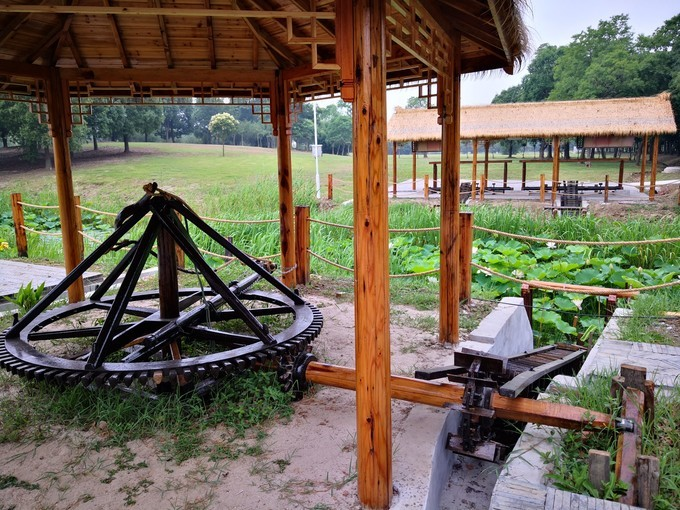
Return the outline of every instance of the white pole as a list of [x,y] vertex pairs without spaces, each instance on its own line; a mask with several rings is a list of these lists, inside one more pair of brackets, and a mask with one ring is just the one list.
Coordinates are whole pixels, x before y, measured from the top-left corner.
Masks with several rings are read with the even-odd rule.
[[316,108],[316,104],[314,101],[313,106],[314,132],[314,142],[315,148],[314,153],[315,161],[316,181],[316,185],[317,199],[321,198],[320,180],[319,171],[318,160],[319,154],[317,136],[317,121]]

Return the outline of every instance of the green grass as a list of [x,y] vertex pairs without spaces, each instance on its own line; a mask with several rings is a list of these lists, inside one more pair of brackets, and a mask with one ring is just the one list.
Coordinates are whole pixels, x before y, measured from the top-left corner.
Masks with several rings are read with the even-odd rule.
[[[680,332],[680,319],[677,315],[680,311],[680,293],[673,289],[663,289],[656,292],[641,295],[631,303],[632,317],[621,317],[618,321],[620,325],[619,336],[620,340],[664,344],[673,344],[677,345],[680,340],[677,336]],[[671,317],[665,316],[666,312],[677,314]]]

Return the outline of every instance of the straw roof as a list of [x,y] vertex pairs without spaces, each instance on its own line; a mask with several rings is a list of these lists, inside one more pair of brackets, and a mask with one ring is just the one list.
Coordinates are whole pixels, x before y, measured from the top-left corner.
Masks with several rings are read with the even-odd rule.
[[[495,104],[483,106],[461,107],[461,139],[471,139],[537,138],[555,136],[599,136],[614,135],[619,136],[669,134],[677,131],[668,92],[651,97],[526,103]],[[438,114],[436,109],[398,109],[388,122],[388,139],[397,142],[441,140],[441,127],[437,122]]]
[[[129,97],[150,102],[154,97],[216,98],[231,97],[268,97],[277,72],[289,80],[290,93],[297,101],[337,95],[343,77],[340,64],[349,47],[348,30],[342,31],[335,13],[351,10],[351,0],[181,0],[5,0],[0,11],[0,99],[22,100],[22,96],[41,99],[41,82],[49,78],[50,69],[60,69],[61,77],[68,81],[71,97]],[[501,69],[511,70],[521,61],[527,45],[527,32],[521,18],[526,0],[394,0],[386,3],[386,25],[388,48],[386,59],[387,86],[397,88],[425,83],[442,70],[446,71],[455,35],[460,34],[461,65],[463,73]]]

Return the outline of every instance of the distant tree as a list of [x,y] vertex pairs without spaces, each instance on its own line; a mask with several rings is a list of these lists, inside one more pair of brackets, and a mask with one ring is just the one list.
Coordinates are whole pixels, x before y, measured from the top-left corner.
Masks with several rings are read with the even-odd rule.
[[110,125],[109,106],[92,106],[92,113],[84,118],[88,131],[93,143],[93,150],[98,150],[98,142],[104,133],[110,132]]
[[410,97],[407,101],[405,108],[408,109],[427,108],[427,98],[414,97]]
[[527,66],[528,74],[522,78],[522,101],[531,102],[545,101],[549,96],[554,86],[554,69],[556,62],[563,52],[563,47],[559,47],[546,44],[542,44],[538,48],[531,63]]
[[209,131],[220,140],[222,141],[223,155],[225,155],[225,151],[224,147],[227,137],[236,132],[237,127],[239,123],[230,113],[219,113],[212,117],[208,126]]
[[122,140],[124,144],[124,153],[130,153],[130,145],[129,147],[130,138],[135,132],[134,112],[130,111],[138,107],[135,106],[116,105],[108,107],[108,115],[109,121],[108,126],[110,130],[112,140]]
[[163,121],[163,111],[161,106],[135,106],[127,109],[127,113],[133,125],[133,127],[136,132],[144,134],[144,141],[148,142],[149,135],[159,130]]
[[35,161],[43,154],[45,158],[45,163],[46,167],[50,167],[50,154],[51,140],[47,124],[40,124],[37,115],[31,112],[28,103],[12,103],[12,105],[7,113],[15,122],[12,133],[8,136],[23,149],[24,155],[27,159]]
[[524,99],[524,95],[522,85],[513,86],[503,90],[495,96],[492,100],[492,104],[507,103],[511,103],[522,102]]

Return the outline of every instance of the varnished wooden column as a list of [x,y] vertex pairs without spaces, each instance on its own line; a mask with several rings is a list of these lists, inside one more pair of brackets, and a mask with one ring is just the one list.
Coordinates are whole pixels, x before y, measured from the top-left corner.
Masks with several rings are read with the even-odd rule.
[[[53,144],[57,190],[60,215],[65,268],[67,273],[71,272],[80,262],[80,243],[78,238],[74,192],[72,177],[69,144],[69,139],[72,133],[71,128],[71,115],[67,84],[63,82],[58,70],[52,68],[47,83],[47,100],[50,128]],[[84,299],[84,290],[83,281],[80,277],[68,288],[68,299],[71,304]]]
[[460,61],[460,33],[453,37],[452,76],[438,76],[444,86],[439,98],[443,103],[446,117],[442,119],[442,168],[441,191],[440,250],[440,328],[439,340],[443,343],[458,343],[459,327],[460,255],[460,112]]
[[559,184],[559,146],[560,138],[557,136],[553,136],[553,160],[552,179],[551,200],[551,204],[554,206],[556,202],[557,191]]
[[389,507],[392,494],[392,443],[390,374],[388,223],[388,199],[385,70],[385,3],[368,0],[357,0],[343,4],[353,6],[354,20],[355,98],[353,103],[354,179],[355,321],[358,492],[361,503],[369,508],[384,509]]
[[296,270],[294,227],[294,217],[292,183],[291,139],[291,127],[289,123],[288,108],[289,101],[285,80],[277,75],[276,84],[276,112],[278,132],[277,149],[279,197],[279,207],[282,281],[286,286],[291,287],[295,286]]

